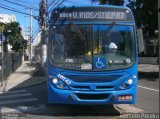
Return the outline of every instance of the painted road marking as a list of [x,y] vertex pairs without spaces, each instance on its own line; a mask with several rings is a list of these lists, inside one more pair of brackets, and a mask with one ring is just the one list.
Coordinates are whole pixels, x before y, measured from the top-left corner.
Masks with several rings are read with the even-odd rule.
[[146,87],[145,87],[138,85],[138,87],[145,89],[154,91],[159,92],[159,90],[154,89]]
[[8,95],[4,95],[0,96],[0,99],[5,98],[9,98],[18,97],[31,96],[33,94],[29,93],[23,93],[25,94],[20,94]]
[[27,99],[19,99],[7,101],[0,101],[0,105],[8,104],[12,104],[25,102],[38,101],[38,99],[36,98],[29,98]]

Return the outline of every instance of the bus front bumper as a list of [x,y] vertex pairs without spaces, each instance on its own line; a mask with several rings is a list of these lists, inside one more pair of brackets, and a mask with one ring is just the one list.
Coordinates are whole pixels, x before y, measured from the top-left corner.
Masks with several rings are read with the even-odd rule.
[[138,86],[134,85],[130,88],[125,90],[107,91],[82,91],[64,90],[58,89],[49,84],[48,85],[48,103],[65,104],[80,104],[84,105],[97,104],[135,104],[136,102],[136,93],[137,87]]

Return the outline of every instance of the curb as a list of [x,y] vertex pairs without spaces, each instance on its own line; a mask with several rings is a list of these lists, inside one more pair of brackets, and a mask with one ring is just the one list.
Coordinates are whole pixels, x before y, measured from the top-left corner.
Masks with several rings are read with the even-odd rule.
[[121,113],[143,113],[144,111],[144,110],[133,105],[127,104],[116,104],[114,105],[115,109],[119,110]]

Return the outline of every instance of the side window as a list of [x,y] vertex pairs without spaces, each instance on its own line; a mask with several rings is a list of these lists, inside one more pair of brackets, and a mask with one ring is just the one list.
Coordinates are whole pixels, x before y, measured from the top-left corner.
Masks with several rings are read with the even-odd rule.
[[52,60],[54,59],[54,28],[51,28],[49,34],[49,42],[48,40],[49,47],[48,51]]

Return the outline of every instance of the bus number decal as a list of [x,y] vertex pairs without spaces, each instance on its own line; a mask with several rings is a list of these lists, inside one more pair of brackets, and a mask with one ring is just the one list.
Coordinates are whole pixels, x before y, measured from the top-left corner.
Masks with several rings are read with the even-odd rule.
[[61,79],[63,81],[68,85],[72,84],[71,83],[71,81],[70,81],[63,76],[64,75],[58,74],[57,77]]
[[66,78],[62,75],[60,74],[59,73],[57,77],[64,81],[65,79]]

